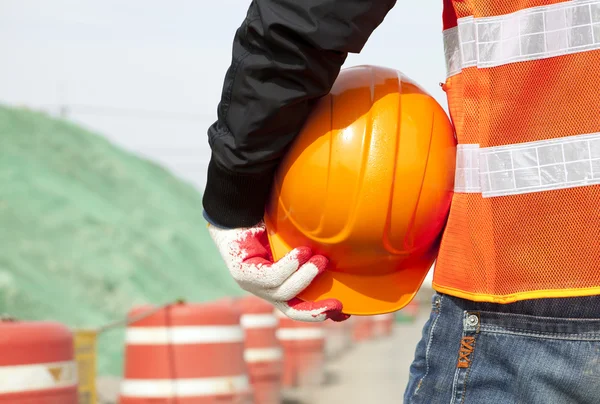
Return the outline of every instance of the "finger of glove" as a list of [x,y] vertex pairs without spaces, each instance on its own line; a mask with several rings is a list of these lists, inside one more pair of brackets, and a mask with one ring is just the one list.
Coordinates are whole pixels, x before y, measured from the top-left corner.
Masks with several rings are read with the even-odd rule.
[[340,322],[348,320],[351,316],[351,315],[340,312],[331,312],[329,316],[329,319],[332,321],[336,322]]
[[260,292],[263,298],[274,301],[288,301],[295,297],[309,286],[314,279],[326,269],[328,261],[324,256],[316,255],[310,258],[306,263],[301,266],[277,287],[269,289],[264,289]]
[[240,266],[239,270],[232,270],[235,279],[245,287],[255,290],[273,289],[280,286],[303,265],[308,262],[312,255],[311,249],[306,247],[299,247],[291,251],[275,263],[260,257],[254,257],[244,260]]
[[342,306],[340,301],[336,299],[327,299],[316,302],[309,302],[294,298],[287,302],[275,302],[274,305],[284,314],[293,320],[305,322],[322,322],[330,318],[340,319],[338,318],[346,316],[341,314]]

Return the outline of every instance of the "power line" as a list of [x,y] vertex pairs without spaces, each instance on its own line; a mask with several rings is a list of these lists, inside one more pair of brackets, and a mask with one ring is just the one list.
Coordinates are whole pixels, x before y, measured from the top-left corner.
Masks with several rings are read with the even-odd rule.
[[217,118],[211,114],[191,113],[168,111],[152,110],[133,108],[125,108],[95,105],[75,104],[57,106],[66,116],[72,113],[89,115],[106,116],[129,118],[157,119],[202,122],[211,121]]

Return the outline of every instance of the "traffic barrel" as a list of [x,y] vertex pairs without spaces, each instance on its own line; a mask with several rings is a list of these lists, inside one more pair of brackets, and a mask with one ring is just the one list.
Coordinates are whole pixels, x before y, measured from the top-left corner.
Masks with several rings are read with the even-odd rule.
[[241,324],[245,334],[245,347],[244,356],[248,369],[250,380],[254,394],[255,404],[280,404],[282,400],[281,395],[283,364],[283,353],[281,344],[277,338],[276,334],[278,319],[274,314],[274,306],[261,298],[251,295],[237,300],[241,311]]
[[67,327],[59,323],[49,322],[0,321],[0,403],[13,404],[17,403],[54,404],[78,404],[77,380],[77,366],[74,357],[73,334]]
[[244,359],[244,336],[238,310],[228,301],[193,304],[183,303],[167,306],[157,310],[150,306],[137,307],[130,311],[130,318],[138,318],[146,312],[156,311],[148,316],[130,323],[126,330],[124,379],[121,385],[120,404],[174,404],[245,403],[252,403],[252,395]]
[[396,313],[395,321],[401,323],[413,323],[416,319],[418,315],[419,309],[420,308],[418,300],[415,298],[409,302],[406,306]]
[[354,316],[355,320],[353,330],[353,341],[360,342],[368,340],[373,338],[373,334],[374,322],[372,316]]
[[274,310],[279,320],[279,325],[277,331],[277,337],[282,344],[284,355],[283,387],[312,387],[320,385],[324,379],[325,349],[325,330],[322,322],[301,322],[290,319],[278,310]]
[[352,329],[354,320],[353,316],[341,322],[328,321],[324,322],[324,326],[326,335],[326,342],[325,347],[326,357],[331,358],[337,357],[348,350],[352,344]]
[[373,316],[373,337],[386,337],[392,335],[395,321],[395,313],[387,313]]

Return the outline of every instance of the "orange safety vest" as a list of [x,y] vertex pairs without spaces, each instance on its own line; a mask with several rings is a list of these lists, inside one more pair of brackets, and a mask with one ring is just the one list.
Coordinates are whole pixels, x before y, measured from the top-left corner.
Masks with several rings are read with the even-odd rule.
[[543,1],[538,0],[444,0],[444,40],[448,77],[443,87],[448,97],[449,109],[458,140],[455,194],[434,273],[433,286],[437,291],[472,300],[504,303],[533,298],[582,296],[600,294],[600,0]]

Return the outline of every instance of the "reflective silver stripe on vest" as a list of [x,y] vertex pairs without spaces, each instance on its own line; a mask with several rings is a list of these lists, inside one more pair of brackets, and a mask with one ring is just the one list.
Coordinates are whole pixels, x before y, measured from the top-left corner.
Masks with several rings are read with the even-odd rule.
[[574,136],[557,139],[493,147],[481,148],[476,144],[460,144],[457,148],[457,156],[455,182],[455,193],[481,193],[483,197],[493,197],[529,193],[600,184],[600,133]]
[[524,9],[517,12],[500,16],[482,18],[466,17],[458,20],[458,26],[444,31],[444,43],[448,77],[457,74],[464,68],[476,66],[482,68],[498,66],[516,62],[528,61],[600,49],[600,0],[573,0],[551,5]]

